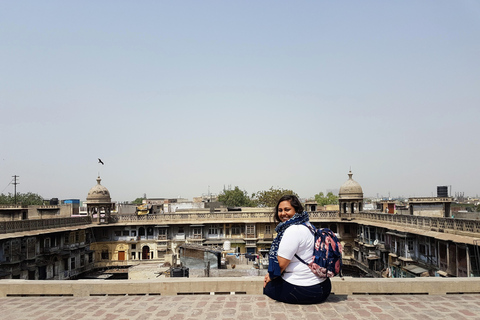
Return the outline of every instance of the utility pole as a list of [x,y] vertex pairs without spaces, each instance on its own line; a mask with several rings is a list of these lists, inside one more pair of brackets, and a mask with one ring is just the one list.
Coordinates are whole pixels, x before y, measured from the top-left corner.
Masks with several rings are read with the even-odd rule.
[[19,176],[15,175],[11,177],[15,178],[14,179],[14,183],[13,181],[14,187],[14,200],[16,206],[17,204],[17,195],[16,188],[17,184],[20,184],[17,182],[17,178],[19,178]]

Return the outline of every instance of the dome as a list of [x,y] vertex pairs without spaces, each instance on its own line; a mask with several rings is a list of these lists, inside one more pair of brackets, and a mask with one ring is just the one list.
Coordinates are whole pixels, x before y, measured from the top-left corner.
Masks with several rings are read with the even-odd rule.
[[109,193],[108,189],[100,184],[101,180],[99,176],[96,180],[97,180],[97,185],[96,185],[89,190],[87,197],[87,203],[110,203],[111,201],[110,193]]
[[363,192],[362,188],[359,183],[353,180],[352,178],[353,174],[352,175],[351,170],[348,175],[349,179],[340,187],[339,194],[339,198],[342,199],[363,199]]

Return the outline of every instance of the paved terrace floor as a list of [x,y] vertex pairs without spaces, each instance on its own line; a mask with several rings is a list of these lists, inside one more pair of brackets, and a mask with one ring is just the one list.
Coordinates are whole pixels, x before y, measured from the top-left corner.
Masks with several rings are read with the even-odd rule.
[[423,320],[436,319],[480,319],[480,294],[461,294],[456,295],[357,295],[341,296],[331,295],[325,303],[316,305],[291,305],[277,302],[260,295],[195,295],[173,296],[109,296],[87,297],[14,297],[0,298],[0,319],[19,320],[23,319],[34,320],[65,319],[126,320],[148,320],[153,319],[180,320],[223,319],[243,319],[247,320],[270,319],[382,319],[419,319]]

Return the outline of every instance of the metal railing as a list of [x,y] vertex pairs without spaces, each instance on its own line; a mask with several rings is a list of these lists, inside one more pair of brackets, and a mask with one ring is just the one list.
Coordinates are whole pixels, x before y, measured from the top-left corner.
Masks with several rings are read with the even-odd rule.
[[[138,216],[133,214],[125,214],[115,215],[111,217],[111,225],[120,224],[188,224],[201,222],[204,223],[274,223],[272,212],[258,211],[260,212],[246,212],[184,213],[170,213]],[[430,230],[455,233],[455,232],[480,233],[480,221],[474,220],[461,219],[438,217],[431,217],[387,214],[383,213],[360,212],[351,215],[354,220],[373,221],[379,221],[383,223],[399,225],[426,230]],[[0,234],[45,229],[91,224],[93,219],[89,216],[76,217],[28,220],[8,221],[0,222]],[[336,211],[315,211],[309,213],[311,222],[333,221],[341,221],[343,215]]]
[[[202,221],[202,223],[235,222],[241,223],[244,222],[263,222],[265,223],[274,222],[273,216],[272,212],[258,211],[260,212],[226,212],[204,213],[170,213],[138,216],[133,214],[124,214],[116,215],[111,217],[113,223],[152,223],[165,224],[172,223],[176,224],[183,223],[198,223],[198,221]],[[309,213],[311,221],[324,221],[339,220],[340,217],[338,211],[317,211]]]
[[454,233],[455,232],[459,232],[476,233],[480,232],[480,221],[475,220],[457,219],[453,218],[437,217],[414,216],[406,215],[399,215],[380,213],[371,213],[361,212],[356,214],[356,219],[359,219],[367,221],[380,221],[385,223],[405,226],[420,229]]

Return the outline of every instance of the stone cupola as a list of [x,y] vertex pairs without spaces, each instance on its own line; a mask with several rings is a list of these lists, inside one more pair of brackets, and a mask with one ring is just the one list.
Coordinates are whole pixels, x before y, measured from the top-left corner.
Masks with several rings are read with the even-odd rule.
[[349,178],[340,188],[339,193],[339,197],[340,213],[353,213],[357,212],[362,211],[363,203],[363,192],[362,188],[359,183],[352,179],[353,174],[350,170],[348,174]]

